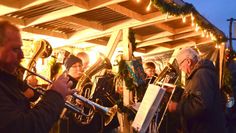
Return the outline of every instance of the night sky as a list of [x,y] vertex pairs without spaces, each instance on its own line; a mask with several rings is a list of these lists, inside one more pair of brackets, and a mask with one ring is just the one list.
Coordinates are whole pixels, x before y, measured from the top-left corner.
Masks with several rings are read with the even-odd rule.
[[[232,18],[236,19],[236,0],[184,0],[185,2],[193,4],[194,6],[201,15],[202,15],[219,29],[224,32],[227,37],[229,37],[229,21],[226,20]],[[236,48],[236,41],[233,41],[233,44],[235,50]],[[235,22],[235,27],[236,25],[236,20]]]

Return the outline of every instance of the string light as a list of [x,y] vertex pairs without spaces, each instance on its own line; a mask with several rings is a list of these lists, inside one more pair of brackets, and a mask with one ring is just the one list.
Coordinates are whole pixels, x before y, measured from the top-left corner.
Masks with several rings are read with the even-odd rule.
[[209,37],[209,33],[207,31],[206,37],[208,38]]
[[195,30],[197,33],[199,31],[199,27],[197,23],[196,25]]
[[205,33],[203,32],[202,31],[201,37],[205,37]]
[[220,45],[216,44],[215,47],[216,49],[220,49]]
[[191,19],[193,22],[195,18],[194,17],[192,13],[191,14]]
[[150,1],[146,9],[146,11],[150,11],[151,10],[152,0],[150,0]]
[[181,14],[182,18],[182,22],[185,23],[186,23],[186,16],[182,15]]
[[165,20],[166,19],[167,21],[169,13],[167,11],[166,16]]
[[195,24],[192,20],[191,26],[194,27]]
[[[190,20],[187,20],[187,14],[185,13],[189,13],[188,16],[190,13],[191,21],[191,26],[194,27],[196,32],[199,32],[200,29],[201,33],[201,37],[207,37],[207,39],[210,35],[211,39],[211,40],[218,41],[223,42],[221,41],[225,38],[220,36],[221,40],[217,40],[218,37],[219,39],[219,37],[218,35],[216,39],[216,37],[214,34],[210,33],[208,29],[210,27],[204,27],[201,22],[198,22],[198,14],[194,14],[191,10],[186,10],[185,12],[184,7],[182,11],[182,8],[179,10],[184,12],[182,14],[181,12],[182,21],[183,23],[187,23],[185,22]],[[170,14],[168,13],[171,13],[172,14],[175,8],[176,7],[171,7],[169,10],[168,6],[163,5],[163,3],[157,1],[157,2],[152,3],[152,0],[149,0],[149,2],[146,8],[146,11],[150,11],[152,7],[151,8],[152,4],[158,5],[156,6],[161,6],[161,8],[165,10],[166,13],[165,20],[167,20]],[[136,0],[137,3],[142,2],[142,0]],[[176,14],[179,15],[181,14]],[[197,21],[196,19],[197,17]]]

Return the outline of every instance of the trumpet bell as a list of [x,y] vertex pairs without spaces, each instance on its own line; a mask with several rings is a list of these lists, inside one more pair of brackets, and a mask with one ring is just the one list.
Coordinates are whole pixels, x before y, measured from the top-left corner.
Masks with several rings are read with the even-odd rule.
[[105,120],[104,125],[107,126],[112,120],[118,109],[118,106],[116,105],[112,106],[114,107],[109,108],[106,114],[108,115],[105,115]]

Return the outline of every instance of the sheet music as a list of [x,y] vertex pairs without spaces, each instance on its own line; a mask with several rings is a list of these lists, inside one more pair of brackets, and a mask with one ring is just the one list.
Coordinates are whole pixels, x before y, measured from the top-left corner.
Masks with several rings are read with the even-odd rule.
[[149,85],[144,96],[137,113],[133,122],[132,125],[133,128],[140,133],[145,133],[156,111],[159,106],[160,103],[164,95],[165,91],[165,89],[160,87],[161,86],[152,85],[154,84],[149,84]]

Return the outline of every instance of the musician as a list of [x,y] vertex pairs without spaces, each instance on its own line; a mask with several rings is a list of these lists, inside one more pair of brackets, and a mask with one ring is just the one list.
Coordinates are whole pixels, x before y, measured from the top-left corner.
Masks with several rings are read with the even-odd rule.
[[176,59],[180,69],[187,74],[187,83],[185,86],[185,90],[179,102],[170,102],[168,109],[171,112],[175,112],[179,114],[181,118],[182,124],[184,129],[184,133],[225,133],[225,123],[223,111],[220,98],[220,94],[218,84],[218,80],[215,68],[213,64],[210,60],[200,59],[197,52],[190,48],[184,48],[177,54]]
[[153,83],[157,76],[158,76],[156,72],[156,67],[154,63],[152,62],[146,62],[145,64],[144,62],[143,68],[144,66],[144,71],[146,75],[146,83],[149,83],[147,84],[152,83]]
[[[61,121],[61,133],[72,133],[83,132],[96,133],[100,132],[102,123],[101,120],[101,116],[97,113],[95,113],[94,117],[91,123],[87,125],[83,125],[77,122],[74,116],[73,112],[67,111],[69,112],[66,112],[64,117]],[[65,61],[64,66],[65,64],[66,69],[68,72],[68,76],[69,76],[71,81],[73,81],[72,89],[73,88],[75,88],[78,82],[79,78],[83,75],[84,69],[82,61],[80,58],[78,58],[72,54],[70,54]],[[91,88],[93,86],[89,86],[92,84],[87,84],[89,85],[85,87],[89,87]],[[82,96],[84,93],[83,91]]]
[[61,75],[57,80],[55,80],[49,89],[43,96],[41,101],[39,101],[37,105],[31,108],[28,100],[23,94],[19,86],[23,82],[17,79],[16,72],[17,68],[19,64],[24,57],[21,47],[22,45],[20,30],[15,26],[7,21],[0,20],[0,132],[3,133],[47,133],[50,129],[55,121],[59,118],[59,115],[64,107],[65,103],[64,98],[68,95],[73,93],[75,91],[69,90],[73,82],[68,82],[69,78],[65,75]]
[[83,63],[83,67],[85,67],[82,69],[86,70],[89,66],[90,61],[89,56],[86,52],[79,52],[79,54],[78,52],[76,56],[81,59]]

